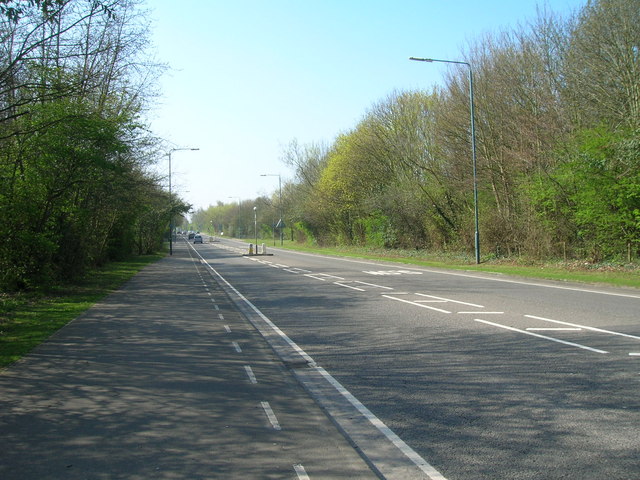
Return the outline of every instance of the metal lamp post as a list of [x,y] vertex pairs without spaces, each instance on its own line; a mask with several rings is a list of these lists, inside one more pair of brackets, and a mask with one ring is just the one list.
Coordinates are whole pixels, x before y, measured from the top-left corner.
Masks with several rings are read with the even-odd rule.
[[277,226],[279,227],[280,233],[281,247],[283,244],[283,231],[282,208],[282,200],[281,179],[281,175],[279,174],[262,174],[260,175],[264,177],[271,176],[277,176],[279,180],[279,218],[280,216]]
[[176,151],[196,151],[200,148],[174,148],[169,150],[167,154],[169,161],[169,190],[170,212],[170,222],[169,226],[170,230],[169,240],[170,252],[171,256],[173,251],[172,247],[173,227],[172,192],[172,186],[171,177],[172,173],[171,168],[171,154]]
[[474,203],[475,225],[475,252],[476,264],[480,264],[480,248],[479,225],[478,197],[477,176],[476,151],[475,133],[474,110],[473,79],[472,69],[470,63],[461,61],[444,60],[440,59],[424,58],[410,57],[410,60],[425,62],[437,62],[464,65],[468,67],[469,75],[469,86],[470,108],[471,130],[472,159],[473,171],[473,187]]
[[257,235],[257,207],[255,206],[253,207],[254,213],[254,223],[255,243],[255,249],[257,255],[258,236]]

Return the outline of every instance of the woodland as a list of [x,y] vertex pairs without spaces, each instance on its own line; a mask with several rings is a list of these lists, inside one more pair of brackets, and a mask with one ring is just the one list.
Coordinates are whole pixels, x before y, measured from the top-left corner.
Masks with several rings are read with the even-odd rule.
[[470,65],[451,65],[442,85],[421,91],[395,91],[372,105],[357,124],[330,142],[302,144],[293,139],[282,151],[282,160],[295,174],[270,196],[215,205],[195,212],[190,219],[195,229],[211,228],[230,236],[250,238],[254,235],[254,205],[260,213],[256,219],[259,238],[278,238],[274,229],[281,217],[285,225],[282,234],[288,239],[315,245],[352,245],[368,247],[473,254],[475,241],[474,179],[471,156],[469,69],[473,74],[479,234],[483,261],[498,257],[637,263],[640,252],[640,0],[593,0],[566,19],[540,8],[537,17],[516,28],[486,35],[473,41],[457,59]]
[[142,120],[144,113],[155,97],[154,83],[164,69],[148,51],[148,26],[138,0],[0,0],[0,221],[3,235],[0,244],[0,291],[16,291],[78,279],[90,269],[132,255],[160,251],[166,238],[170,216],[184,214],[190,208],[178,199],[171,199],[151,166],[162,158],[162,143],[150,133]]

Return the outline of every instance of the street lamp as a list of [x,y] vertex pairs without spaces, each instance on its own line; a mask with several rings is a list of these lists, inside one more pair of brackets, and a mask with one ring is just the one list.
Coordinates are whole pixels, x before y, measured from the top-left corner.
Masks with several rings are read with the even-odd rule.
[[271,176],[277,176],[279,180],[279,220],[276,226],[280,229],[280,233],[281,247],[283,244],[283,228],[284,226],[282,218],[282,202],[281,179],[281,174],[260,174],[264,177]]
[[255,206],[253,207],[254,215],[254,223],[255,243],[255,251],[257,255],[258,236],[257,235],[257,207]]
[[470,107],[471,129],[472,160],[473,170],[473,186],[474,202],[475,224],[475,250],[476,264],[480,264],[480,249],[479,226],[478,197],[477,176],[476,153],[475,133],[474,112],[473,78],[471,65],[467,62],[446,60],[427,58],[422,58],[410,57],[410,60],[425,62],[435,62],[455,64],[466,65],[469,70],[469,87]]
[[170,255],[172,255],[172,251],[173,223],[172,194],[171,171],[171,154],[176,151],[185,151],[187,150],[192,151],[196,151],[200,148],[174,148],[169,150],[167,154],[169,161],[169,190],[170,212],[170,233],[169,237]]

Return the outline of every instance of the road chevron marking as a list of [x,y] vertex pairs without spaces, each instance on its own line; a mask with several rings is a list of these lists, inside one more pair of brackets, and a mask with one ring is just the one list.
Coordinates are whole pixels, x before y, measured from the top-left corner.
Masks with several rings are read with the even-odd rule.
[[603,354],[607,354],[607,351],[597,349],[580,344],[566,341],[551,337],[512,327],[484,320],[478,319],[474,319],[474,321],[482,323],[500,328],[525,334],[567,345],[591,351],[597,353]]

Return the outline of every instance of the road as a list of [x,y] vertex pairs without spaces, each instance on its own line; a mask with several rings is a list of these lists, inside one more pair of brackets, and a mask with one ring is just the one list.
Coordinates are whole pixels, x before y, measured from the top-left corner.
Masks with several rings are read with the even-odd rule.
[[285,337],[356,399],[415,454],[435,472],[432,477],[452,480],[513,479],[640,479],[640,291],[518,279],[497,275],[450,271],[298,253],[267,247],[272,256],[242,256],[248,245],[228,239],[192,246],[214,275],[222,279],[274,324]]

